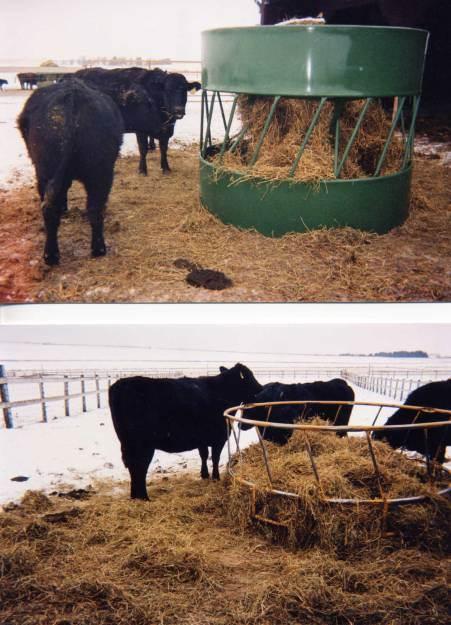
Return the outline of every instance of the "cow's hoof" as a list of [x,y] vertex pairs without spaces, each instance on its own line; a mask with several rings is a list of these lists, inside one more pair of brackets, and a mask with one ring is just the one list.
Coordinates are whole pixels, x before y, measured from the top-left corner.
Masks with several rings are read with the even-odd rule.
[[139,175],[146,176],[148,175],[148,172],[146,171],[139,170]]
[[201,473],[201,478],[204,479],[209,479],[209,473],[207,472],[205,473]]
[[93,258],[104,256],[106,255],[107,251],[106,246],[102,246],[92,250],[91,254]]
[[59,255],[58,253],[46,254],[48,253],[44,254],[44,259],[45,263],[49,266],[54,266],[59,264]]
[[217,475],[213,474],[212,479],[218,481],[220,480],[220,478],[219,474]]
[[163,169],[162,172],[163,175],[169,175],[171,173],[171,169]]

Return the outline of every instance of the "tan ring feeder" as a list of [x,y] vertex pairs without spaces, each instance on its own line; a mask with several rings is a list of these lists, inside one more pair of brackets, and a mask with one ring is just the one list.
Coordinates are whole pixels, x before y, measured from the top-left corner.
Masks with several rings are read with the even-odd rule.
[[[293,531],[293,514],[304,519],[315,506],[316,511],[309,523],[315,525],[322,513],[337,515],[343,513],[345,521],[356,514],[361,516],[364,510],[374,519],[379,518],[379,535],[387,535],[387,514],[394,508],[402,515],[401,508],[410,509],[442,498],[442,503],[451,492],[449,472],[438,463],[436,458],[424,459],[417,454],[405,454],[393,449],[386,443],[372,439],[371,431],[403,430],[408,431],[423,430],[426,442],[430,431],[443,427],[443,441],[451,421],[451,411],[437,409],[386,403],[322,401],[285,401],[241,405],[227,409],[224,414],[229,434],[233,436],[237,449],[233,455],[229,435],[228,444],[228,473],[231,478],[231,489],[243,489],[248,498],[248,518]],[[337,406],[335,420],[344,405],[358,406],[374,412],[371,425],[356,425],[338,426],[319,420],[300,423],[276,423],[269,420],[272,408],[276,406],[299,406],[300,413],[308,404]],[[406,425],[374,426],[383,408],[402,408],[412,411],[412,423]],[[239,423],[256,427],[259,442],[245,449],[241,449]],[[281,446],[264,439],[266,428],[276,428],[291,432],[288,444]],[[423,412],[450,416],[448,421],[415,422]],[[243,415],[258,407],[267,408],[266,420],[256,420]],[[286,509],[291,506],[290,519]],[[242,506],[238,495],[236,502]],[[340,437],[337,433],[349,435]]]

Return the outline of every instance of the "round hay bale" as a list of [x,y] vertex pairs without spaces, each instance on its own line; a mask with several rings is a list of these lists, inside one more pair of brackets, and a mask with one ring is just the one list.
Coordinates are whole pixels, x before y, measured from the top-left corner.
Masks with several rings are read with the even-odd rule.
[[[318,546],[341,556],[375,547],[421,546],[442,553],[451,543],[451,506],[448,498],[436,494],[438,489],[428,483],[423,466],[381,442],[372,442],[379,470],[379,478],[375,472],[365,437],[337,437],[333,432],[296,430],[286,445],[280,446],[264,441],[272,482],[271,486],[266,470],[261,446],[257,444],[251,446],[234,459],[229,492],[229,513],[242,527],[257,527],[276,540],[298,547]],[[420,496],[427,496],[423,502],[394,507],[384,504],[384,499]],[[373,503],[341,504],[326,501],[330,498],[364,500],[374,500]],[[320,480],[315,478],[306,443],[307,438]],[[270,490],[294,493],[296,497],[275,493]],[[317,425],[327,425],[318,419]]]

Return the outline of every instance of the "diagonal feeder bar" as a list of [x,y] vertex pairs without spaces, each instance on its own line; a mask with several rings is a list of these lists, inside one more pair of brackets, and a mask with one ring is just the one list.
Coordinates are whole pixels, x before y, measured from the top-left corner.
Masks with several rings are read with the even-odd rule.
[[374,175],[375,177],[379,176],[389,148],[395,130],[400,118],[407,97],[400,97],[398,104],[398,108],[392,122],[387,139],[378,162],[376,168]]
[[[346,146],[343,154],[342,159],[337,166],[335,170],[335,175],[338,179],[347,159],[352,146],[355,140],[363,122],[364,117],[373,98],[367,98],[365,103],[360,112],[357,122],[355,126],[348,142]],[[338,161],[339,148],[336,146],[336,157]],[[338,125],[338,119],[337,122]]]
[[289,173],[289,177],[293,177],[306,146],[315,127],[326,102],[327,102],[327,98],[323,97],[320,102],[304,137]]
[[[211,123],[213,114],[216,95],[216,92],[213,93],[210,105],[210,110],[208,110],[208,97],[206,100],[207,120],[207,124],[205,136],[205,141],[204,146],[207,146],[207,142],[210,146],[212,145],[211,132]],[[204,147],[203,157],[206,152],[206,147]]]
[[249,163],[251,167],[255,164],[258,158],[260,151],[262,145],[267,133],[281,96],[274,97],[272,106],[266,120],[265,124],[258,141],[253,154]]
[[220,158],[222,158],[229,140],[230,131],[233,121],[237,104],[238,98],[237,94],[234,98],[228,122],[226,127],[224,139],[220,151]]

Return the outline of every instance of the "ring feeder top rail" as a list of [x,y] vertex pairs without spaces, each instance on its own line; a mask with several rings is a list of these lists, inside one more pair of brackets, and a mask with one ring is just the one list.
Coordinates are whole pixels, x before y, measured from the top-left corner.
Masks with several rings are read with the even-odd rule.
[[[376,477],[380,474],[370,435],[374,431],[405,430],[407,431],[421,429],[425,431],[438,427],[447,428],[451,426],[451,410],[387,403],[367,402],[321,401],[308,400],[304,401],[285,401],[245,404],[227,409],[224,414],[229,432],[233,432],[240,460],[241,452],[239,441],[240,437],[236,433],[234,423],[241,423],[256,426],[261,447],[269,484],[269,488],[259,489],[272,494],[300,499],[296,493],[273,488],[273,483],[269,459],[264,440],[259,431],[258,427],[268,427],[288,430],[339,432],[364,432],[367,440],[369,453],[372,461]],[[305,406],[310,404],[331,405],[338,406],[336,416],[343,405],[362,406],[372,406],[379,409],[372,425],[349,425],[345,426],[325,425],[316,425],[308,423],[278,423],[245,418],[243,415],[245,411],[258,407],[268,408],[268,417],[273,406]],[[371,504],[381,505],[385,511],[390,506],[419,503],[427,499],[425,495],[391,499],[385,496],[379,483],[381,497],[370,499],[348,499],[323,497],[323,501],[330,504],[351,505]],[[412,424],[381,426],[373,425],[383,408],[404,408],[415,413]],[[228,448],[228,471],[232,478],[250,487],[254,493],[259,487],[253,482],[236,476],[232,469],[232,455],[229,441]],[[414,423],[421,413],[433,414],[437,413],[449,415],[449,420],[424,423]],[[306,434],[306,449],[309,456],[316,481],[321,485],[321,478],[309,445],[308,437]],[[451,491],[451,484],[436,493],[439,495],[449,495]],[[429,478],[433,481],[433,476],[428,461],[426,465]],[[274,523],[271,519],[263,518],[259,519]]]
[[[279,236],[291,231],[301,232],[319,227],[348,226],[383,233],[404,221],[408,212],[415,122],[419,106],[428,33],[424,30],[392,27],[311,25],[307,26],[269,26],[218,29],[202,32],[202,82],[203,88],[200,151],[201,200],[204,205],[227,223],[246,228],[250,227],[270,236]],[[299,142],[299,148],[285,179],[274,184],[251,174],[282,96],[318,101],[310,122]],[[347,180],[340,178],[372,100],[386,97],[399,99],[380,155],[371,174]],[[225,170],[221,164],[226,151],[234,152],[247,133],[245,125],[235,137],[230,134],[236,111],[238,94],[272,97],[273,102],[256,145],[249,155],[248,173]],[[332,101],[335,111],[331,128],[334,155],[333,178],[325,180],[313,192],[308,182],[294,181],[294,175],[327,101]],[[341,136],[341,118],[346,100],[364,99],[363,104],[350,136],[344,146]],[[396,130],[401,130],[403,152],[397,172],[381,175]],[[218,101],[225,135],[217,146],[213,143],[211,131],[216,102]],[[221,92],[236,94],[227,120],[220,96]],[[218,162],[209,161],[209,154],[220,153]]]

